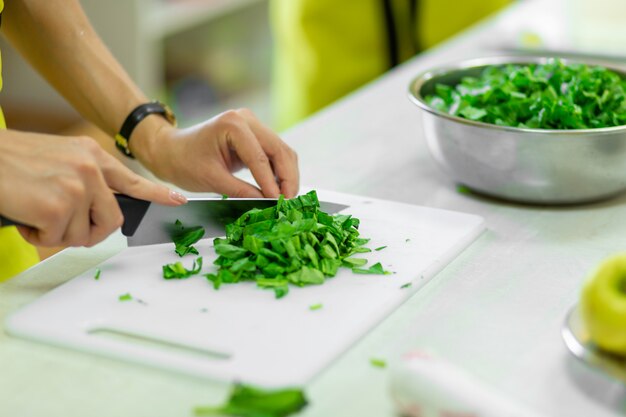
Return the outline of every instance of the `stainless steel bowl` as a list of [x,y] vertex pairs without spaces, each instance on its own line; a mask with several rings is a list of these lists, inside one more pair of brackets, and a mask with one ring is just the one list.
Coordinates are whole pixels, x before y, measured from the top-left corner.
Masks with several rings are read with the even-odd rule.
[[[450,115],[437,110],[427,104],[424,97],[433,93],[435,84],[440,83],[456,86],[464,76],[478,76],[486,66],[513,63],[544,63],[551,58],[521,56],[517,57],[497,57],[469,60],[450,66],[425,72],[414,79],[410,85],[409,97],[421,110],[427,143],[432,154],[440,166],[457,182],[484,194],[515,201],[544,204],[569,204],[587,202],[608,198],[626,190],[626,126],[594,129],[564,130],[531,129],[499,126],[470,120]],[[570,63],[598,64],[611,69],[626,78],[626,70],[596,61],[572,60],[563,59]]]

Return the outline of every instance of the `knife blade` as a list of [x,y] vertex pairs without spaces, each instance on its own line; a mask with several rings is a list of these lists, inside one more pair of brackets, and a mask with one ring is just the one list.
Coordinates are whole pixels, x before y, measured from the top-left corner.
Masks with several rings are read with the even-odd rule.
[[[124,222],[121,229],[123,234],[127,237],[129,246],[138,246],[172,242],[172,236],[176,231],[175,223],[178,219],[185,227],[198,226],[203,226],[205,230],[204,238],[224,236],[225,232],[225,225],[235,220],[247,211],[256,208],[262,209],[275,205],[277,200],[273,199],[254,198],[250,199],[241,198],[189,198],[187,204],[179,206],[165,206],[117,193],[115,197],[124,216]],[[337,213],[349,206],[336,203],[326,202],[320,202],[320,209],[330,214]],[[7,218],[0,216],[0,226],[19,225],[21,224]]]
[[[172,236],[177,230],[174,223],[177,219],[186,227],[202,225],[205,230],[204,238],[225,236],[225,225],[234,221],[246,212],[254,208],[263,209],[276,205],[277,200],[273,199],[205,198],[189,198],[186,204],[174,207],[161,205],[153,203],[149,205],[135,231],[128,230],[128,234],[123,232],[127,236],[129,246],[137,246],[172,242]],[[348,207],[347,206],[335,203],[320,202],[320,208],[327,213],[334,214]]]

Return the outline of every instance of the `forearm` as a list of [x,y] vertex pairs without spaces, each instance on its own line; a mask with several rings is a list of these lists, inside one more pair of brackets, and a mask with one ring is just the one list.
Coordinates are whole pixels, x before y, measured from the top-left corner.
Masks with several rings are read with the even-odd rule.
[[[12,0],[5,3],[2,28],[8,39],[43,77],[58,91],[87,119],[112,136],[117,133],[123,121],[133,108],[147,101],[146,97],[132,81],[95,32],[77,0]],[[142,132],[148,135],[148,124],[153,129],[157,128],[163,121],[151,116]]]
[[[154,114],[147,117],[138,124],[131,134],[129,148],[139,161],[160,178],[187,189],[198,191],[213,191],[239,197],[278,197],[280,191],[290,198],[297,193],[299,180],[296,154],[273,132],[265,126],[249,111],[243,109],[224,113],[188,129],[175,129],[163,118]],[[8,0],[5,5],[2,28],[11,42],[40,73],[85,117],[111,136],[117,133],[126,117],[137,106],[148,101],[100,40],[84,14],[78,0]],[[245,165],[250,168],[259,188],[235,177],[231,174]]]

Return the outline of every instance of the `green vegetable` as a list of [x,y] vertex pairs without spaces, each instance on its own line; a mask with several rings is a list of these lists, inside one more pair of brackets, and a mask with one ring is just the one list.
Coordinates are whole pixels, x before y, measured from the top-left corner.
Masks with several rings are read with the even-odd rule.
[[286,417],[296,413],[303,409],[307,404],[307,400],[302,390],[298,389],[266,390],[237,383],[234,387],[226,404],[219,407],[196,407],[194,411],[196,416],[200,417],[217,416],[262,417]]
[[471,195],[472,193],[471,189],[466,186],[462,185],[458,185],[456,189],[458,193],[467,195]]
[[343,261],[343,265],[350,268],[359,267],[364,265],[368,262],[367,259],[349,257],[351,258],[345,258]]
[[452,86],[441,84],[436,84],[434,94],[426,97],[426,102],[437,110],[468,119],[498,125],[542,129],[584,129],[617,126],[626,124],[626,82],[616,73],[603,67],[578,64],[567,64],[557,59],[553,59],[544,64],[490,66],[484,69],[480,77],[464,77],[458,85]]
[[382,247],[378,247],[373,250],[378,251],[379,251],[384,249],[388,247],[386,246],[380,246]]
[[228,199],[230,197],[226,194],[221,194],[221,199],[224,200]]
[[413,283],[409,282],[404,284],[400,287],[400,289],[404,289],[408,288],[412,286],[412,284]]
[[287,284],[285,284],[283,285],[274,287],[275,297],[277,299],[279,299],[283,297],[288,294],[289,289]]
[[133,298],[131,294],[129,293],[125,293],[127,294],[120,295],[118,298],[119,301],[131,301]]
[[181,257],[189,253],[198,255],[199,254],[196,248],[192,246],[204,236],[205,232],[204,228],[202,226],[184,227],[180,220],[176,220],[175,225],[177,229],[172,238],[175,245],[175,252]]
[[100,268],[96,268],[96,269],[94,277],[95,280],[99,280],[99,279],[101,275],[101,270]]
[[355,253],[369,252],[370,249],[362,247],[370,240],[361,238],[358,231],[359,220],[349,215],[341,214],[331,215],[321,211],[315,190],[303,195],[287,201],[282,195],[275,206],[263,209],[254,209],[247,212],[234,222],[226,226],[226,238],[218,238],[214,240],[214,249],[219,256],[214,262],[218,267],[218,272],[205,275],[217,290],[223,284],[229,284],[247,280],[255,281],[258,287],[273,290],[277,299],[287,295],[289,285],[303,286],[323,284],[327,278],[335,276],[339,268],[344,266],[352,269],[364,265],[368,260],[352,257]]
[[385,368],[387,365],[386,361],[385,361],[381,359],[373,358],[370,359],[370,364],[375,367],[380,368]]
[[183,279],[188,278],[199,273],[202,267],[202,257],[199,257],[194,261],[191,269],[186,269],[181,262],[179,262],[163,265],[163,277],[166,279]]
[[392,273],[384,270],[380,262],[373,265],[369,268],[368,269],[358,268],[354,268],[351,270],[355,273],[362,274],[373,274],[388,275]]
[[318,310],[322,308],[323,306],[323,304],[319,303],[317,304],[312,305],[308,308],[312,311]]

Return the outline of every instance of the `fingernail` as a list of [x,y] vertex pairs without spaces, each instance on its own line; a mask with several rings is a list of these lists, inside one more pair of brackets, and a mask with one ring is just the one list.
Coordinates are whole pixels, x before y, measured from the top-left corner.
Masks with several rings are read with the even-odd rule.
[[187,198],[182,194],[173,190],[170,190],[169,197],[170,195],[170,199],[180,204],[184,204],[187,203]]

